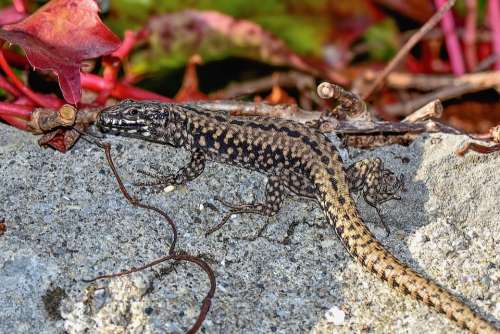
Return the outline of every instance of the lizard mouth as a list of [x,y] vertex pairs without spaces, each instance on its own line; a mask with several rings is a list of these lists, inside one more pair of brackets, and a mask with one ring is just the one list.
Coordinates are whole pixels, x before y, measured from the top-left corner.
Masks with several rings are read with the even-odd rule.
[[116,117],[105,112],[101,112],[97,118],[96,124],[99,129],[104,133],[117,134],[125,134],[133,136],[139,136],[141,137],[149,133],[147,127],[142,120],[130,120],[125,118],[121,116]]
[[136,130],[142,127],[144,123],[139,120],[130,120],[126,118],[122,117],[115,117],[109,113],[101,110],[97,118],[96,125],[100,128],[105,131],[120,131],[120,132],[124,131],[128,132],[129,131]]

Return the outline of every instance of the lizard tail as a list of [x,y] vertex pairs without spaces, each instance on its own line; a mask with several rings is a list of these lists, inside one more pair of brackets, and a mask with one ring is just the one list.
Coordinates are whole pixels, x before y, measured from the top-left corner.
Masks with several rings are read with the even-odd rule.
[[389,252],[382,245],[367,228],[361,219],[349,191],[342,167],[326,168],[320,164],[312,168],[312,180],[318,190],[318,199],[329,223],[333,225],[336,233],[349,253],[365,268],[373,273],[383,281],[387,282],[391,287],[429,306],[442,313],[462,327],[469,330],[473,333],[500,333],[499,329],[478,315],[469,307],[449,292],[440,287],[435,283],[425,278],[402,263]]

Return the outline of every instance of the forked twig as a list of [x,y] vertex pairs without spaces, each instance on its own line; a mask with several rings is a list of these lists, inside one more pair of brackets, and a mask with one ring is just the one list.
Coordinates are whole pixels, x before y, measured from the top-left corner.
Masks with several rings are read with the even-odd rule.
[[[83,281],[88,283],[107,278],[113,278],[122,276],[137,272],[149,268],[166,261],[170,260],[190,262],[195,264],[201,268],[208,276],[210,283],[210,288],[202,303],[199,314],[191,328],[187,330],[186,334],[195,334],[200,328],[207,315],[211,305],[211,301],[215,293],[216,285],[215,275],[208,263],[199,257],[187,254],[180,254],[175,252],[175,248],[177,240],[177,229],[175,224],[169,216],[162,210],[156,207],[142,203],[136,198],[130,195],[123,183],[111,156],[111,145],[108,143],[102,143],[96,140],[91,140],[86,136],[81,136],[89,141],[104,149],[107,161],[118,184],[120,190],[129,203],[134,206],[154,211],[161,215],[165,219],[172,229],[173,233],[173,239],[169,249],[168,255],[159,258],[145,265],[136,268],[136,267],[118,273],[101,275],[91,279],[84,279]],[[83,135],[79,130],[76,130]]]

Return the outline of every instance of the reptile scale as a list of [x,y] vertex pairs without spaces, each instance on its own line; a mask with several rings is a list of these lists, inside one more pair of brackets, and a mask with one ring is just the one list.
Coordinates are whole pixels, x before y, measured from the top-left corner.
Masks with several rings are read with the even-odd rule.
[[285,190],[301,196],[316,199],[347,251],[365,268],[400,292],[428,305],[473,333],[500,333],[499,329],[481,317],[456,297],[428,279],[422,276],[401,262],[382,246],[362,221],[350,193],[343,162],[335,146],[321,133],[298,123],[286,120],[263,117],[233,117],[223,113],[205,111],[196,106],[173,104],[146,101],[136,102],[127,100],[104,109],[99,113],[96,124],[102,131],[182,148],[191,152],[191,161],[174,175],[164,176],[160,181],[161,185],[182,184],[194,179],[202,173],[207,159],[258,171],[267,175],[266,203],[231,206],[234,213],[258,213],[269,216],[279,212]]

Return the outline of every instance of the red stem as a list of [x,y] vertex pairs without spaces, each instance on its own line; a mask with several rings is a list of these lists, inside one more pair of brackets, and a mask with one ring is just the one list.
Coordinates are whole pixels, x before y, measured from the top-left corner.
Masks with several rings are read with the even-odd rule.
[[3,102],[0,101],[0,115],[5,116],[17,117],[24,118],[28,120],[30,119],[33,111],[33,108],[31,107],[9,103]]
[[[139,88],[117,82],[114,88],[111,90],[110,95],[113,97],[121,99],[129,98],[139,100],[154,100],[166,102],[172,102],[173,100],[167,97]],[[109,88],[109,83],[107,82],[101,77],[97,75],[88,73],[81,73],[81,84],[83,88],[98,92]]]
[[0,66],[6,74],[10,79],[16,88],[38,105],[47,108],[56,109],[60,107],[63,103],[56,103],[56,101],[47,99],[34,92],[23,83],[14,73],[7,62],[4,56],[2,48],[0,46]]
[[13,6],[15,7],[16,11],[21,13],[25,13],[27,12],[27,8],[26,1],[24,0],[13,0]]
[[112,89],[116,86],[118,73],[121,64],[119,59],[115,57],[111,56],[104,56],[102,59],[102,63],[104,67],[103,76],[103,80],[107,83],[106,88],[101,90],[99,94],[95,100],[95,103],[101,105],[105,104],[106,101],[111,93]]
[[16,97],[18,97],[21,95],[19,91],[9,82],[1,75],[0,76],[0,87],[12,95]]
[[142,29],[138,31],[127,30],[124,34],[124,38],[119,48],[110,55],[118,58],[122,61],[129,55],[131,51],[138,42],[143,40],[149,35],[149,31],[146,29]]
[[7,49],[3,49],[3,52],[5,57],[10,65],[17,68],[25,69],[29,69],[30,65],[26,58],[26,57],[23,56],[17,53]]
[[25,120],[20,119],[16,117],[8,116],[0,114],[0,118],[9,124],[21,130],[28,130],[27,121]]
[[465,31],[463,36],[464,48],[464,53],[467,69],[471,72],[475,70],[477,65],[477,59],[476,40],[477,30],[476,26],[477,14],[477,0],[467,0],[466,3],[467,11],[465,23]]
[[105,103],[112,91],[117,85],[117,78],[121,65],[137,43],[148,35],[148,30],[142,29],[143,30],[135,31],[127,30],[124,35],[124,39],[119,48],[109,56],[103,57],[103,62],[104,69],[103,74],[103,78],[107,85],[100,91],[98,96],[95,100],[95,103],[100,105]]
[[498,71],[500,71],[500,0],[488,0],[488,17],[489,21],[492,31],[492,37],[493,51],[496,57],[495,68]]
[[[450,61],[453,73],[458,76],[465,73],[464,61],[463,60],[461,48],[458,39],[455,29],[454,20],[451,12],[446,12],[443,16],[441,23],[444,35]],[[439,8],[448,2],[445,0],[434,0],[437,7]]]

